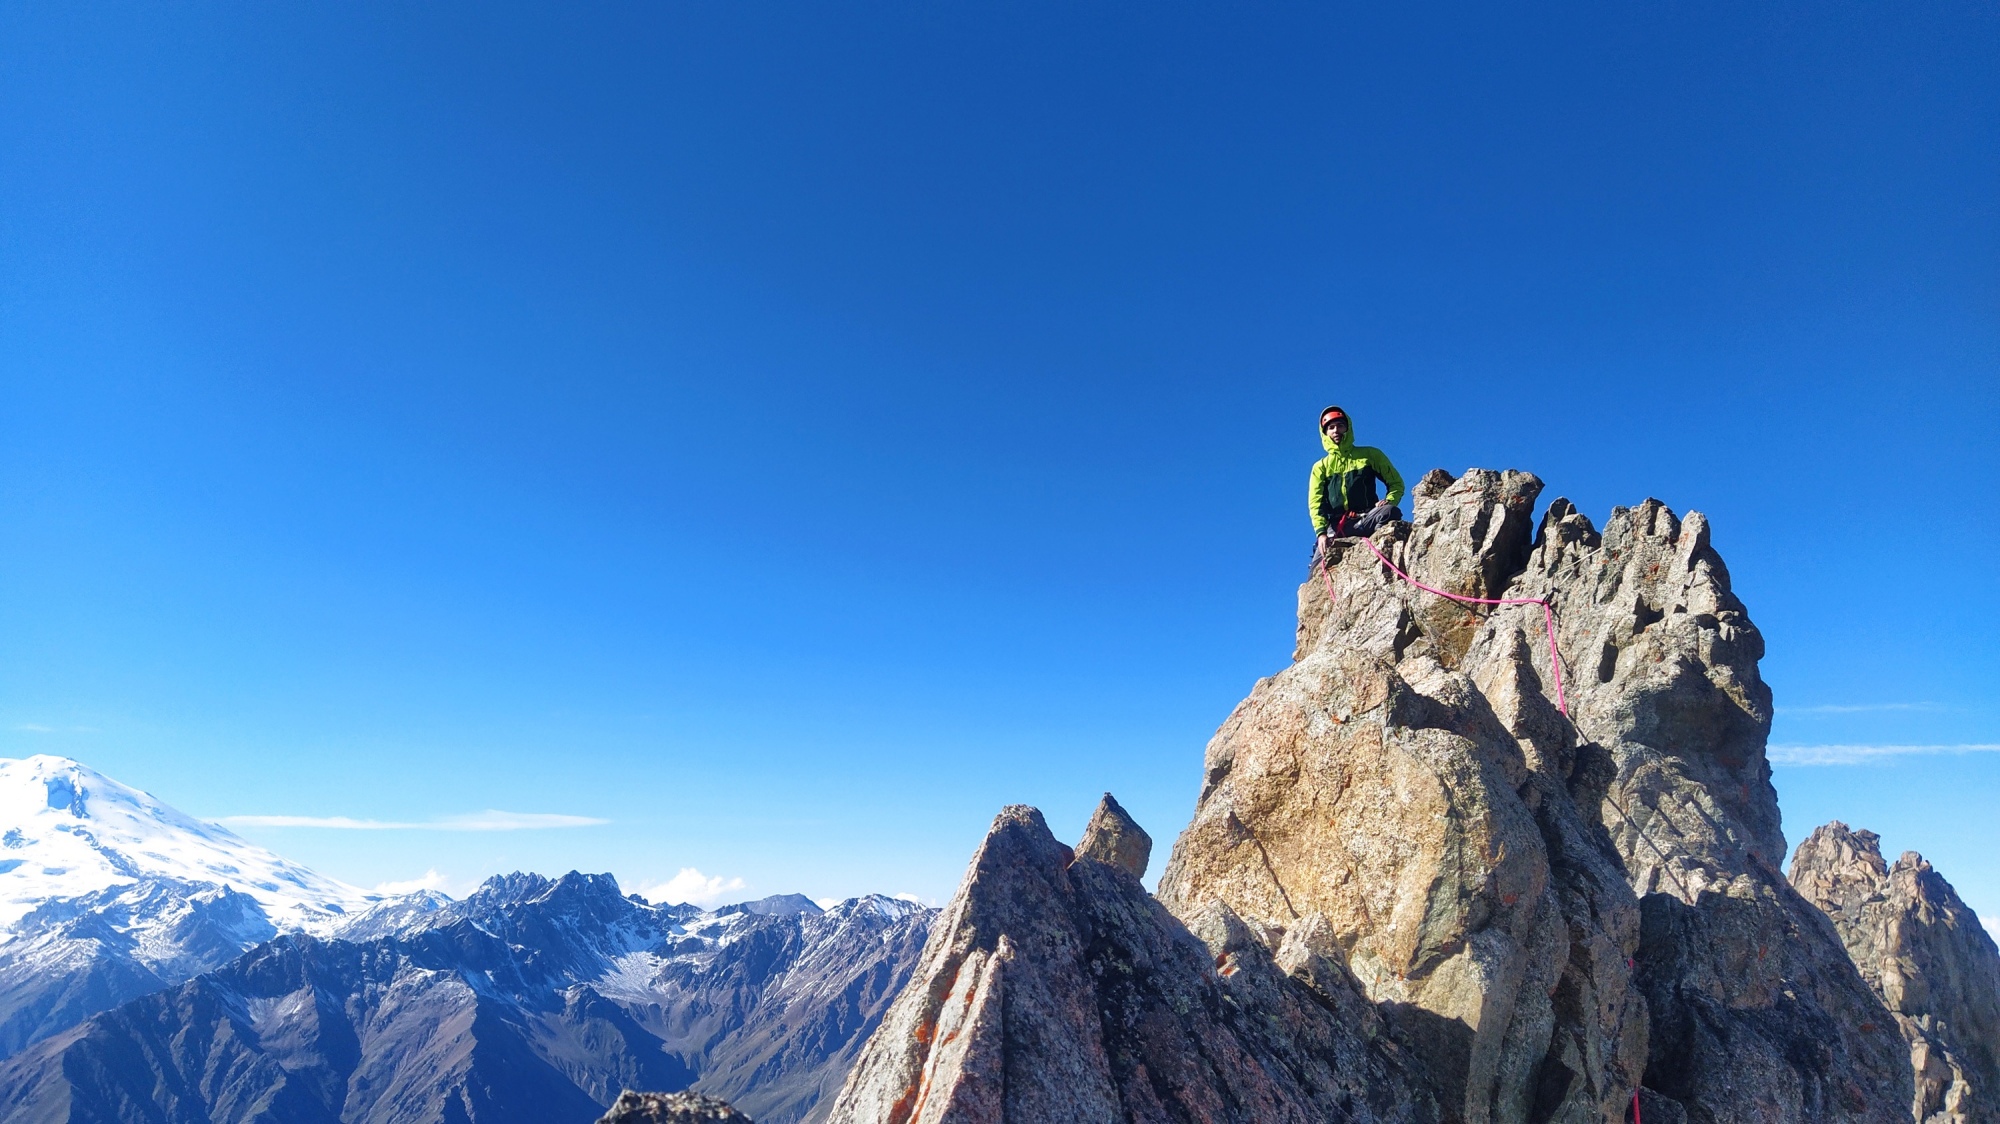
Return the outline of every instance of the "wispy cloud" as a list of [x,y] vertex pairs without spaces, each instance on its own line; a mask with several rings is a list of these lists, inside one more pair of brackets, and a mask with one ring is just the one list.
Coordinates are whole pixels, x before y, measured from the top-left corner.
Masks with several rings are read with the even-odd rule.
[[1948,745],[1885,745],[1863,744],[1828,745],[1777,745],[1768,748],[1768,759],[1775,764],[1810,766],[1863,764],[1897,757],[1946,755],[1988,752],[2000,752],[2000,744],[1971,743]]
[[448,877],[433,867],[417,878],[397,881],[388,881],[377,884],[373,889],[375,893],[399,895],[426,890],[444,892],[449,882]]
[[681,868],[674,877],[664,882],[642,884],[637,891],[642,897],[655,902],[675,904],[689,903],[704,906],[719,904],[723,898],[748,887],[741,877],[707,876],[694,867]]
[[1791,716],[1808,716],[1841,715],[1875,712],[1922,712],[1939,711],[1946,708],[1932,702],[1892,702],[1888,703],[1845,704],[1828,704],[1797,707],[1781,706],[1775,708],[1776,713]]
[[37,733],[54,733],[56,728],[45,725],[34,723],[20,723],[13,728],[19,731]]
[[569,828],[601,825],[611,822],[602,818],[546,813],[522,813],[489,810],[425,821],[404,822],[354,818],[342,816],[323,817],[282,815],[244,815],[223,817],[220,822],[232,826],[314,828],[344,830],[413,830],[481,832]]

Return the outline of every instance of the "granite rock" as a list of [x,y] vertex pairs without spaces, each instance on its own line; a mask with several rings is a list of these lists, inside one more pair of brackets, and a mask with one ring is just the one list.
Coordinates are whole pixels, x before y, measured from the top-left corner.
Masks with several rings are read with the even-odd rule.
[[[1257,685],[1210,742],[1195,819],[1177,842],[1161,883],[1161,900],[1184,919],[1224,905],[1278,949],[1297,927],[1325,928],[1362,991],[1424,1058],[1453,1120],[1514,1122],[1624,1120],[1639,1084],[1648,1119],[1881,1122],[1902,1119],[1911,1086],[1899,1036],[1825,923],[1772,866],[1785,850],[1764,750],[1771,698],[1756,669],[1763,648],[1697,513],[1683,523],[1656,501],[1614,512],[1603,534],[1560,498],[1537,527],[1530,517],[1542,483],[1526,472],[1431,472],[1413,488],[1413,522],[1388,525],[1369,540],[1338,540],[1300,591],[1295,662]],[[1390,572],[1377,551],[1423,584],[1461,596],[1521,603],[1471,606],[1419,589]],[[1553,664],[1544,621],[1554,620],[1562,661]]]
[[1095,859],[1126,870],[1136,878],[1144,878],[1152,848],[1152,839],[1129,815],[1110,793],[1105,793],[1077,847],[1077,855]]
[[[1533,663],[1539,608],[1473,608],[1418,591],[1389,573],[1366,543],[1337,539],[1327,566],[1300,588],[1297,650],[1292,666],[1259,683],[1211,741],[1195,819],[1177,842],[1161,884],[1161,900],[1184,919],[1221,904],[1263,930],[1276,948],[1298,928],[1324,929],[1365,993],[1422,1055],[1440,1087],[1447,1118],[1468,1121],[1604,1121],[1624,1110],[1645,1062],[1647,1021],[1628,964],[1638,945],[1639,910],[1614,849],[1567,794],[1568,727],[1540,689],[1548,674]],[[1501,596],[1529,551],[1538,481],[1524,473],[1473,472],[1457,480],[1434,471],[1416,487],[1415,524],[1392,524],[1373,540],[1419,581],[1471,597]]]
[[1907,851],[1892,865],[1884,862],[1875,833],[1851,830],[1838,820],[1816,829],[1795,851],[1789,878],[1803,896],[1827,914],[1863,977],[1888,1008],[1907,1043],[1915,1084],[1911,1113],[1917,1124],[2000,1124],[2000,953],[1974,913],[1919,854]]
[[915,975],[864,1050],[828,1117],[839,1124],[1164,1124],[1172,1122],[1434,1121],[1424,1077],[1345,975],[1336,947],[1323,931],[1301,934],[1274,952],[1262,935],[1223,906],[1208,908],[1185,927],[1146,892],[1127,865],[1075,854],[1053,838],[1036,809],[1012,805],[998,816],[952,902],[936,921]]
[[1643,904],[1637,979],[1651,1014],[1645,1086],[1685,1106],[1691,1119],[1886,1123],[1905,1119],[1912,1089],[1904,1045],[1882,1003],[1864,982],[1818,910],[1800,896],[1777,868],[1786,851],[1766,754],[1772,695],[1758,672],[1764,642],[1738,597],[1701,513],[1680,518],[1657,499],[1613,511],[1601,534],[1564,499],[1551,503],[1514,592],[1552,603],[1566,660],[1567,699],[1579,736],[1569,787],[1587,816],[1608,834]]

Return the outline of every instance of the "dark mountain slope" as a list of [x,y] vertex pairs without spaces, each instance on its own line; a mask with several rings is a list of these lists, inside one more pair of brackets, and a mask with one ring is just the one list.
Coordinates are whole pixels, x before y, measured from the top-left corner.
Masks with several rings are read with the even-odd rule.
[[620,895],[611,877],[574,874],[554,881],[527,874],[495,879],[465,901],[450,904],[401,934],[357,942],[288,935],[266,943],[223,968],[110,1010],[0,1065],[0,1109],[7,1119],[96,1124],[317,1124],[336,1121],[399,1124],[592,1121],[625,1087],[724,1090],[772,1124],[813,1119],[910,970],[928,927],[929,911],[887,898],[855,899],[825,913],[790,910],[705,914],[691,907],[658,907]]

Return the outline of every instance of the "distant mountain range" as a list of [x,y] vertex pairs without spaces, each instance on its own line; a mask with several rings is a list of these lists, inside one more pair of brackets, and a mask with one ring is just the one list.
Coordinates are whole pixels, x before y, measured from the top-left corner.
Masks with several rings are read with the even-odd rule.
[[432,893],[380,896],[320,876],[65,758],[0,761],[0,842],[7,856],[0,883],[0,1111],[8,1121],[280,1124],[592,1121],[624,1086],[716,1092],[768,1124],[817,1120],[921,951],[934,910],[883,896],[852,899],[827,910],[796,894],[707,911],[623,896],[611,875],[497,876],[461,902]]

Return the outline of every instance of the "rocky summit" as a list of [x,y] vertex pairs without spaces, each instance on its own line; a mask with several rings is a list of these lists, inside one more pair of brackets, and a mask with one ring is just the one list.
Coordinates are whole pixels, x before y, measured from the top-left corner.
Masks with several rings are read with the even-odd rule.
[[1775,868],[1786,850],[1765,750],[1772,703],[1757,670],[1763,647],[1699,513],[1680,518],[1656,500],[1615,510],[1602,531],[1561,498],[1533,517],[1542,482],[1523,472],[1429,473],[1414,490],[1414,520],[1341,541],[1300,587],[1292,665],[1257,684],[1208,745],[1194,819],[1175,843],[1155,901],[1138,884],[1127,817],[1108,799],[1073,855],[1027,807],[1003,811],[931,936],[915,975],[863,1052],[831,1115],[844,1124],[931,1122],[1429,1120],[1490,1124],[1604,1121],[1896,1124],[1909,1118],[1913,1075],[1898,1026],[1822,914]]
[[[1783,875],[1785,844],[1765,747],[1773,707],[1758,667],[1764,647],[1698,512],[1680,517],[1656,500],[1614,510],[1601,530],[1561,498],[1534,517],[1542,482],[1523,472],[1429,473],[1413,490],[1413,520],[1335,543],[1299,588],[1292,663],[1254,686],[1207,745],[1193,819],[1175,841],[1155,896],[1143,886],[1154,841],[1108,793],[1073,850],[1028,806],[1002,809],[942,913],[879,897],[821,908],[794,895],[707,912],[623,897],[609,876],[498,878],[462,903],[417,897],[356,905],[333,931],[283,931],[269,913],[348,910],[319,890],[295,903],[156,872],[22,913],[0,970],[0,1109],[5,1120],[187,1124],[589,1120],[616,1099],[607,1121],[761,1120],[768,1124],[1588,1124],[2000,1124],[2000,953],[1950,887],[1915,853],[1885,864],[1873,835],[1833,824],[1812,834]],[[109,832],[75,832],[89,801],[43,777],[21,799],[48,829],[15,849],[97,848]]]
[[1911,1114],[1918,1124],[2000,1124],[2000,952],[1973,912],[1920,854],[1906,851],[1892,866],[1884,862],[1875,833],[1853,830],[1837,821],[1818,828],[1795,852],[1789,877],[1799,892],[1826,912],[1862,975],[1890,1010],[1907,1043],[1916,1085]]

